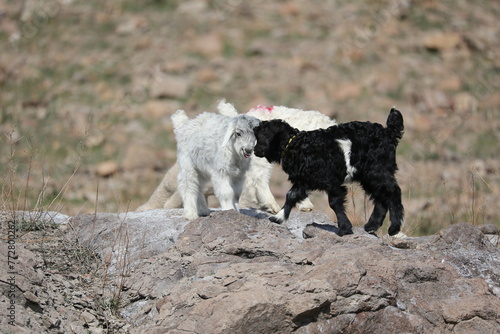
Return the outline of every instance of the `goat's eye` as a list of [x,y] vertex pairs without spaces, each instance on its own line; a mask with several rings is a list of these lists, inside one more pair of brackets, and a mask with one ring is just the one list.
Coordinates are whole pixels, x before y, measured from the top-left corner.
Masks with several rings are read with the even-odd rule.
[[240,132],[236,132],[235,134],[237,137],[241,137],[241,133]]

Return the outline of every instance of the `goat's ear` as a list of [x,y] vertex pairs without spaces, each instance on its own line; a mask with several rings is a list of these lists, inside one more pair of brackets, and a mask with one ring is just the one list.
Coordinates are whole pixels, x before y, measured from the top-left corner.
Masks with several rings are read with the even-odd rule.
[[234,121],[233,121],[229,123],[227,129],[222,143],[222,147],[225,147],[230,141],[236,129],[236,125]]
[[250,123],[250,127],[253,129],[259,126],[261,122],[260,120],[256,118],[252,118],[249,123]]

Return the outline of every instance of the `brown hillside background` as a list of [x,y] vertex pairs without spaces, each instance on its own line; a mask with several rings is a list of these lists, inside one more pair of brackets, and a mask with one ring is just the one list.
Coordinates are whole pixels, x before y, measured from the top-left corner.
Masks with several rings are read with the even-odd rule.
[[[133,210],[146,201],[175,159],[175,143],[169,116],[180,107],[193,116],[203,111],[214,111],[218,99],[225,98],[242,113],[259,104],[319,110],[341,122],[356,120],[384,123],[391,107],[396,106],[404,115],[406,132],[398,148],[399,179],[406,211],[405,233],[412,235],[430,234],[450,224],[464,221],[475,224],[493,223],[500,227],[499,199],[500,185],[500,1],[427,0],[315,1],[172,0],[102,1],[53,0],[35,1],[6,0],[0,3],[0,143],[1,210],[54,210],[70,215],[92,212],[124,212]],[[347,204],[354,225],[363,225],[372,210],[360,187],[352,185]],[[273,190],[281,204],[289,186],[283,173],[277,167],[273,180]],[[315,206],[333,217],[322,194],[313,194]]]

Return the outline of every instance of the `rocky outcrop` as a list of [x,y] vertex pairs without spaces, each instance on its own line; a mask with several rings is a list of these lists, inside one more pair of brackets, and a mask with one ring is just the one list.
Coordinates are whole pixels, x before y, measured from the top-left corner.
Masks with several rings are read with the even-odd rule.
[[123,213],[100,213],[79,215],[71,219],[71,225],[76,228],[70,231],[70,237],[77,239],[80,244],[98,253],[106,264],[108,273],[113,274],[123,269],[123,266],[133,266],[138,259],[147,259],[168,249],[175,241],[184,228],[188,221],[182,217],[182,209],[174,210],[152,210],[139,213],[135,212]]
[[[142,250],[129,248],[133,261],[124,285],[124,306],[121,313],[132,325],[131,332],[156,333],[342,333],[447,333],[496,332],[500,330],[498,319],[500,312],[500,253],[478,228],[467,224],[455,225],[435,236],[397,240],[372,237],[358,228],[353,236],[339,237],[331,231],[328,219],[319,212],[312,215],[296,213],[291,222],[295,235],[287,227],[273,224],[249,211],[244,215],[231,211],[214,213],[186,224],[177,241],[151,257],[134,258]],[[158,225],[144,221],[137,236],[150,231],[156,236]],[[74,227],[83,232],[90,224],[83,219]],[[164,230],[175,229],[171,220],[163,218]],[[109,216],[99,220],[110,228]],[[135,218],[120,221],[133,226]],[[156,216],[166,215],[165,211],[159,209]],[[131,240],[131,247],[139,244]]]
[[[110,331],[125,333],[488,333],[500,332],[500,255],[498,247],[498,230],[481,229],[465,223],[454,225],[433,236],[398,239],[368,235],[360,228],[354,228],[354,235],[337,237],[333,223],[321,212],[306,213],[294,212],[286,227],[270,223],[265,214],[245,209],[242,215],[233,211],[214,211],[211,215],[190,222],[182,218],[182,210],[154,210],[142,213],[81,215],[69,218],[66,236],[99,255],[106,270],[101,275],[119,289],[119,319],[110,324],[92,303],[102,303],[102,298],[92,300],[90,290],[80,296],[58,291],[55,284],[39,269],[31,283],[28,274],[22,288],[26,315],[35,314],[40,321],[35,327],[38,331],[56,332],[63,327],[77,333]],[[46,294],[55,296],[60,292],[64,298],[51,296],[53,301],[65,301],[67,312],[44,300]],[[50,287],[51,291],[37,293],[37,288]],[[66,286],[75,287],[70,279]],[[22,257],[30,258],[29,254],[20,253]]]

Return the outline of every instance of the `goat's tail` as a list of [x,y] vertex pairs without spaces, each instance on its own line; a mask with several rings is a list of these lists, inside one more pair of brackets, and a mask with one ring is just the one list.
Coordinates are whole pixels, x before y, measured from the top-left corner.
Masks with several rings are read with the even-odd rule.
[[404,132],[404,126],[403,117],[400,111],[396,109],[393,107],[391,110],[387,120],[387,127],[396,143],[397,144],[398,143],[400,139],[402,139]]
[[234,105],[228,102],[227,103],[225,99],[221,99],[218,104],[217,109],[219,113],[219,114],[230,117],[233,117],[238,115],[238,113]]
[[178,109],[171,117],[174,128],[174,129],[178,129],[179,128],[186,123],[189,119],[184,110]]

